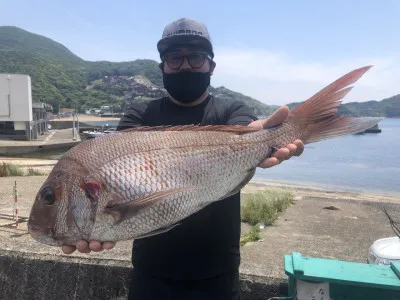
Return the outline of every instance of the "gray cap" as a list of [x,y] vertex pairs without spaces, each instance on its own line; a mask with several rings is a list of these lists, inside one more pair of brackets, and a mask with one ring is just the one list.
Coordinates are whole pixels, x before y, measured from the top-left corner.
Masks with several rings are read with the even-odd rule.
[[197,46],[204,49],[213,59],[214,55],[210,36],[208,31],[205,25],[196,21],[186,18],[182,18],[166,25],[163,32],[161,40],[157,44],[157,48],[159,52],[161,57],[162,57],[165,51],[172,47],[182,45],[190,45]]

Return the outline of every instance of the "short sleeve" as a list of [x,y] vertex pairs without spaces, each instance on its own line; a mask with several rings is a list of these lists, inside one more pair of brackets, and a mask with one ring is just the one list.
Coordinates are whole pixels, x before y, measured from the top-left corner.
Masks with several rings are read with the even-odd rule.
[[243,102],[239,101],[234,101],[230,107],[229,112],[227,118],[227,125],[247,125],[251,123],[253,121],[258,119],[254,112],[252,108],[247,105]]
[[145,121],[145,113],[147,108],[147,104],[146,102],[142,102],[140,103],[133,103],[130,107],[126,114],[121,118],[117,127],[117,131],[135,127],[142,126],[144,125]]

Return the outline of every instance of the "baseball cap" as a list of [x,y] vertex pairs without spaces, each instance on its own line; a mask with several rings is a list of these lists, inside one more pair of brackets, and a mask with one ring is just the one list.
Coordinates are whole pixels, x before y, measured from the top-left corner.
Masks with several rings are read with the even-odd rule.
[[162,37],[157,44],[157,48],[160,54],[160,58],[171,47],[182,45],[191,45],[203,48],[213,59],[214,55],[210,36],[208,31],[205,25],[197,21],[186,18],[182,18],[166,25],[163,32]]

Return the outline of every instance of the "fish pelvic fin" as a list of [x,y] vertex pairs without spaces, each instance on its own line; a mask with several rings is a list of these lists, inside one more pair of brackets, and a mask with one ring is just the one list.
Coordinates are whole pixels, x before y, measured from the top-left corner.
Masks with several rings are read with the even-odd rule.
[[137,236],[133,239],[139,239],[146,238],[157,235],[165,233],[169,231],[177,226],[181,225],[181,223],[176,223],[169,226],[156,230],[150,232],[142,235]]
[[343,116],[336,114],[343,98],[350,92],[353,87],[348,87],[364,75],[372,66],[367,66],[352,71],[339,78],[297,107],[291,111],[287,120],[286,125],[296,129],[296,136],[300,138],[304,144],[315,142],[322,140],[360,132],[370,128],[378,123],[384,118],[367,118]]

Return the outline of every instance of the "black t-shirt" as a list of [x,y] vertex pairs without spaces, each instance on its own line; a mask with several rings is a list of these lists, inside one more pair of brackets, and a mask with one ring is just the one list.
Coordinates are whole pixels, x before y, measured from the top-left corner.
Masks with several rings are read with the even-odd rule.
[[[231,197],[214,203],[181,221],[179,225],[165,233],[146,238],[135,240],[133,245],[132,258],[132,265],[143,273],[174,279],[199,279],[210,278],[223,273],[237,270],[240,263],[240,192]],[[220,99],[210,96],[202,103],[194,107],[184,107],[176,105],[167,97],[152,101],[133,104],[118,125],[118,130],[139,126],[182,125],[194,124],[207,125],[247,125],[253,120],[257,119],[252,109],[239,101]]]

